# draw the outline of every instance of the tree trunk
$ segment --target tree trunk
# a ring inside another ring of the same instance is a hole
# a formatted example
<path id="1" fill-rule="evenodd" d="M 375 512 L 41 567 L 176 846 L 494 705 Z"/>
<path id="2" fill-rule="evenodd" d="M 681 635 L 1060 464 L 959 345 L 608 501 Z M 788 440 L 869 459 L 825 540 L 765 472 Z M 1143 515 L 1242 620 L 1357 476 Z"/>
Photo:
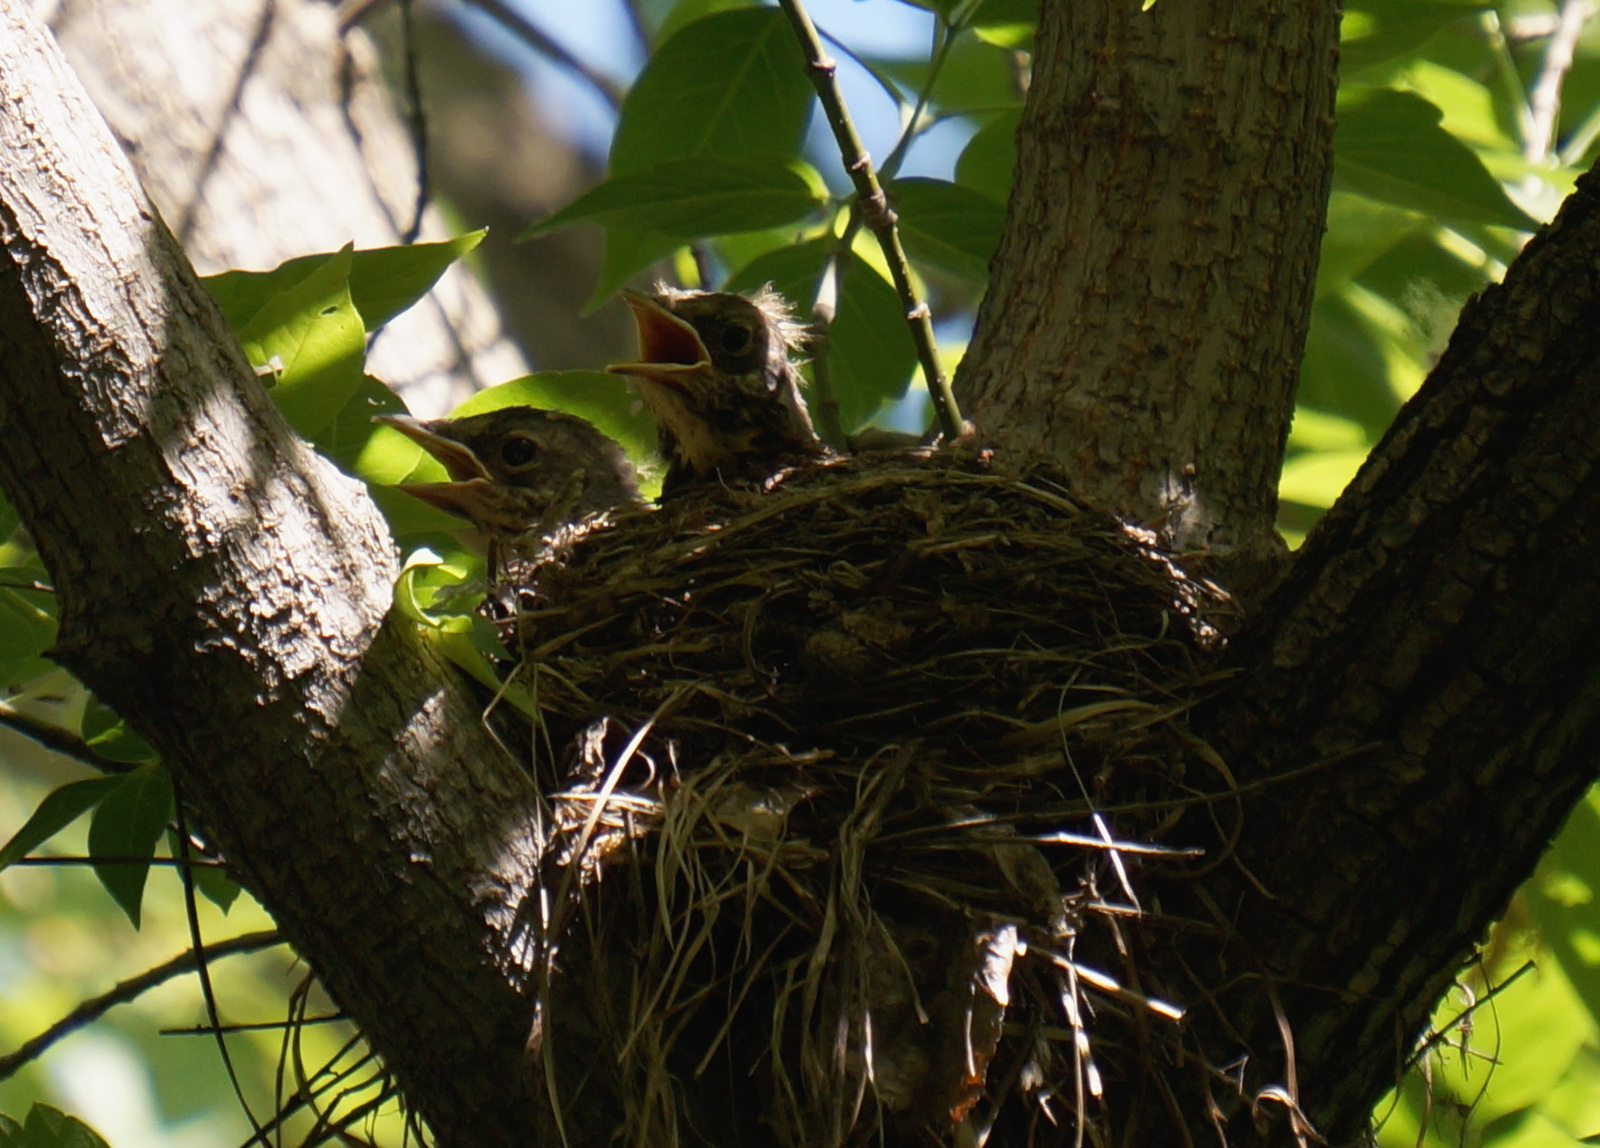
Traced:
<path id="1" fill-rule="evenodd" d="M 1091 500 L 1159 531 L 1175 550 L 1209 552 L 1234 586 L 1259 584 L 1281 568 L 1282 544 L 1275 537 L 1276 487 L 1310 310 L 1331 174 L 1339 6 L 1260 0 L 1143 5 L 1137 0 L 1043 4 L 1032 83 L 1018 135 L 1018 160 L 1006 231 L 993 261 L 990 285 L 958 383 L 963 408 L 988 439 L 1007 448 L 1055 456 Z"/>
<path id="2" fill-rule="evenodd" d="M 531 881 L 537 797 L 528 778 L 483 729 L 480 701 L 404 621 L 386 622 L 398 563 L 384 522 L 361 488 L 318 457 L 285 424 L 48 34 L 11 0 L 0 8 L 0 233 L 7 253 L 0 279 L 0 483 L 23 516 L 54 579 L 61 607 L 57 657 L 159 747 L 173 777 L 234 866 L 428 1115 L 444 1144 L 520 1144 L 531 1102 L 522 1066 L 530 1012 L 522 993 L 517 908 Z"/>
<path id="3" fill-rule="evenodd" d="M 479 705 L 404 626 L 383 626 L 395 561 L 374 510 L 286 430 L 81 93 L 16 0 L 0 0 L 0 236 L 0 477 L 52 568 L 62 603 L 61 658 L 159 746 L 186 795 L 342 1005 L 354 1015 L 444 1144 L 525 1145 L 537 1092 L 522 1063 L 530 1018 L 517 909 L 533 881 L 533 787 L 480 730 Z M 1150 988 L 1193 1003 L 1191 1024 L 1208 1060 L 1173 1077 L 1170 1107 L 1155 1088 L 1113 1097 L 1140 1142 L 1215 1142 L 1207 1102 L 1222 1103 L 1230 1141 L 1288 1141 L 1284 1099 L 1336 1143 L 1354 1139 L 1437 993 L 1592 776 L 1596 738 L 1600 504 L 1593 479 L 1600 406 L 1600 188 L 1591 174 L 1556 223 L 1470 311 L 1438 370 L 1227 653 L 1239 684 L 1197 718 L 1240 784 L 1240 835 L 1229 861 L 1163 906 L 1205 927 L 1176 945 L 1183 962 L 1144 970 Z M 1268 566 L 1271 495 L 1305 318 L 1326 176 L 1335 11 L 1272 5 L 1048 4 L 1009 226 L 965 381 L 990 434 L 1021 447 L 1048 445 L 1092 492 L 1187 544 L 1230 552 L 1245 573 Z M 1218 1073 L 1248 1052 L 1242 1104 Z"/>

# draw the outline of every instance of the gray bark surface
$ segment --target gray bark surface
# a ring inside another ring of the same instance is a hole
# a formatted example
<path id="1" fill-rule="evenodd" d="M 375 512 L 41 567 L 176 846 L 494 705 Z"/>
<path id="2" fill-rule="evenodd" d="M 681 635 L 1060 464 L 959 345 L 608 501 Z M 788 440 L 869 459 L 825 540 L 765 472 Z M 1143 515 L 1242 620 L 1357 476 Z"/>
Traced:
<path id="1" fill-rule="evenodd" d="M 1338 7 L 1276 0 L 1208 0 L 1141 8 L 1140 3 L 1043 4 L 1033 80 L 1018 136 L 1018 162 L 1008 218 L 975 334 L 957 381 L 958 398 L 987 441 L 1056 457 L 1088 497 L 1159 532 L 1175 550 L 1209 552 L 1236 586 L 1264 581 L 1279 568 L 1283 550 L 1273 531 L 1277 478 L 1306 330 L 1331 172 Z"/>
<path id="2" fill-rule="evenodd" d="M 0 241 L 0 485 L 22 514 L 53 577 L 61 605 L 57 657 L 160 749 L 172 775 L 232 864 L 431 1117 L 442 1143 L 517 1144 L 528 1103 L 521 1061 L 530 1015 L 520 988 L 515 909 L 529 878 L 536 796 L 528 777 L 483 731 L 478 700 L 405 621 L 386 622 L 398 564 L 384 522 L 364 492 L 296 438 L 258 384 L 234 339 L 48 35 L 10 0 L 0 6 Z"/>
<path id="3" fill-rule="evenodd" d="M 183 789 L 299 949 L 365 1030 L 445 1144 L 524 1145 L 535 1100 L 522 1063 L 530 1013 L 520 983 L 515 906 L 531 879 L 533 787 L 481 732 L 478 700 L 404 627 L 384 626 L 395 559 L 375 510 L 284 426 L 64 65 L 12 0 L 0 1 L 0 239 L 0 484 L 22 512 L 56 580 L 62 603 L 60 658 L 160 747 Z M 1247 1052 L 1246 1095 L 1281 1085 L 1333 1143 L 1352 1142 L 1442 986 L 1594 774 L 1600 694 L 1600 495 L 1592 478 L 1600 445 L 1600 188 L 1591 174 L 1553 226 L 1468 313 L 1441 365 L 1230 649 L 1241 684 L 1197 719 L 1245 788 L 1234 860 L 1164 908 L 1207 925 L 1175 943 L 1195 981 L 1174 965 L 1143 969 L 1148 988 L 1188 1002 L 1208 1059 L 1170 1078 L 1184 1113 L 1227 1096 L 1208 1072 Z M 1262 552 L 1262 476 L 1276 470 L 1292 360 L 1298 355 L 1325 167 L 1302 158 L 1312 191 L 1270 191 L 1277 151 L 1196 150 L 1198 156 L 1239 158 L 1197 219 L 1241 196 L 1266 225 L 1220 254 L 1169 211 L 1083 216 L 1106 248 L 1088 279 L 1042 207 L 1065 186 L 1168 186 L 1167 179 L 1099 169 L 1074 175 L 1041 127 L 1066 50 L 1067 7 L 1088 20 L 1105 5 L 1046 5 L 1047 32 L 1008 235 L 967 378 L 987 431 L 1007 434 L 1030 409 L 1067 464 L 1157 511 L 1187 443 L 1217 442 L 1216 465 L 1196 463 L 1202 504 L 1241 529 L 1230 541 L 1201 529 L 1193 541 Z M 1332 15 L 1318 6 L 1309 29 L 1274 5 L 1236 16 L 1162 1 L 1163 20 L 1217 19 L 1189 34 L 1271 50 L 1265 75 L 1310 93 L 1243 138 L 1278 141 L 1272 125 L 1303 125 L 1300 148 L 1324 151 L 1332 58 L 1290 64 L 1285 28 L 1325 38 Z M 1140 335 L 1128 364 L 1109 351 L 1116 306 L 1153 325 L 1165 304 L 1147 289 L 1162 278 L 1162 297 L 1199 308 L 1169 330 L 1202 334 L 1195 346 Z M 1123 1093 L 1138 1143 L 1216 1142 L 1203 1114 L 1179 1127 L 1155 1089 Z M 1230 1105 L 1232 1142 L 1291 1142 L 1280 1105 Z M 1109 412 L 1044 387 L 1091 360 L 1108 388 Z M 1182 419 L 1140 412 L 1139 382 L 1153 395 L 1173 394 Z M 1118 408 L 1154 436 L 1116 452 Z M 1173 261 L 1173 235 L 1188 236 L 1205 273 Z M 1207 395 L 1222 411 L 1198 439 L 1198 403 Z M 1161 132 L 1177 134 L 1182 115 L 1151 107 Z M 1127 37 L 1128 3 L 1100 29 Z M 1118 107 L 1152 96 L 1128 79 Z"/>

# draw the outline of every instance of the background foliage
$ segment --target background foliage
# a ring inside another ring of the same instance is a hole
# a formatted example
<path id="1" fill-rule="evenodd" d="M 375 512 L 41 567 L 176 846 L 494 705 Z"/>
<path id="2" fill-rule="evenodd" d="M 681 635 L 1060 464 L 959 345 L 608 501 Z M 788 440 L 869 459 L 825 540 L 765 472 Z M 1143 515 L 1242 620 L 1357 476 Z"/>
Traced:
<path id="1" fill-rule="evenodd" d="M 1283 534 L 1296 544 L 1346 483 L 1438 354 L 1464 299 L 1498 277 L 1536 223 L 1548 219 L 1595 153 L 1600 127 L 1600 27 L 1567 4 L 1354 0 L 1346 6 L 1335 181 L 1299 400 L 1281 484 Z M 574 224 L 604 229 L 604 254 L 588 296 L 596 307 L 643 273 L 742 290 L 772 281 L 808 314 L 820 284 L 837 274 L 836 315 L 820 365 L 845 431 L 873 422 L 922 430 L 929 421 L 914 350 L 883 257 L 854 214 L 838 156 L 813 125 L 815 99 L 786 20 L 776 9 L 732 0 L 639 0 L 651 54 L 621 104 L 604 180 L 547 220 L 529 221 L 531 238 Z M 35 1034 L 86 997 L 185 948 L 192 924 L 172 867 L 138 862 L 177 849 L 171 788 L 152 751 L 47 658 L 55 627 L 49 582 L 7 506 L 0 504 L 0 837 L 11 839 L 0 854 L 0 1054 Z M 1600 799 L 1590 795 L 1440 1011 L 1425 1055 L 1376 1113 L 1381 1144 L 1569 1144 L 1600 1136 Z M 397 481 L 443 477 L 413 443 L 369 420 L 402 404 L 361 366 L 368 334 L 417 299 L 479 236 L 444 245 L 308 256 L 271 272 L 218 275 L 210 285 L 291 423 L 338 465 L 369 482 L 409 558 L 399 601 L 470 673 L 489 676 L 489 639 L 450 590 L 477 575 L 476 561 L 450 536 L 450 519 L 386 488 Z M 947 367 L 958 361 L 1003 219 L 1036 5 L 1028 0 L 922 0 L 935 15 L 928 51 L 915 59 L 853 57 L 902 111 L 900 143 L 878 159 L 920 287 L 935 307 Z M 248 1134 L 212 1041 L 157 1032 L 205 1023 L 199 994 L 190 976 L 143 995 L 0 1084 L 0 1146 L 66 1144 L 89 1134 L 33 1102 L 43 1098 L 92 1119 L 116 1145 L 240 1143 Z M 405 1140 L 404 1123 L 351 1033 L 334 1023 L 246 1031 L 229 1042 L 242 1086 L 257 1114 L 280 1110 L 297 1086 L 318 1097 L 289 1118 L 284 1142 L 319 1141 L 333 1122 L 383 1144 Z M 619 378 L 586 371 L 538 374 L 476 395 L 464 410 L 523 402 L 574 409 L 620 439 L 647 468 L 653 433 Z M 330 1014 L 282 948 L 217 961 L 212 975 L 225 1022 Z M 200 871 L 194 921 L 210 941 L 271 925 L 264 911 L 213 869 Z M 43 724 L 61 753 L 46 753 L 5 727 Z M 1570 69 L 1557 69 L 1564 29 L 1580 28 Z M 98 865 L 30 863 L 91 856 Z M 901 174 L 943 166 L 948 178 Z"/>

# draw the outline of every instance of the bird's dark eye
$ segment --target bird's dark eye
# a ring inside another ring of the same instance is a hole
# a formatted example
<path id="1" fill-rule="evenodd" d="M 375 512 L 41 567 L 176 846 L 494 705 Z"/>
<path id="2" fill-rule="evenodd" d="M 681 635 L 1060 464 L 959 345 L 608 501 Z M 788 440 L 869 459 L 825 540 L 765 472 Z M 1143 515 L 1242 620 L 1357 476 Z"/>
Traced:
<path id="1" fill-rule="evenodd" d="M 515 471 L 525 469 L 530 466 L 537 460 L 540 448 L 531 438 L 521 435 L 514 435 L 504 440 L 499 449 L 500 462 L 507 468 Z"/>
<path id="2" fill-rule="evenodd" d="M 725 328 L 721 336 L 721 346 L 726 353 L 738 355 L 748 349 L 752 340 L 751 332 L 743 326 L 732 325 Z"/>

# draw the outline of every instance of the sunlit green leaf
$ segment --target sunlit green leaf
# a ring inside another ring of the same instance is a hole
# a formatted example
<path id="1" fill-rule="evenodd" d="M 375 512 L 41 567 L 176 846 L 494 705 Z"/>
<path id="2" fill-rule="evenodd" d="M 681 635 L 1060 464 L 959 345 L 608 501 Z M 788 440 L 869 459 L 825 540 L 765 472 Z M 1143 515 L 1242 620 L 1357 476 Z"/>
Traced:
<path id="1" fill-rule="evenodd" d="M 1011 109 L 993 115 L 969 140 L 956 164 L 955 182 L 981 193 L 999 203 L 1005 202 L 1010 192 L 1016 160 L 1016 133 L 1021 109 Z"/>
<path id="2" fill-rule="evenodd" d="M 1341 89 L 1335 145 L 1335 178 L 1342 187 L 1386 203 L 1446 219 L 1459 219 L 1531 230 L 1538 224 L 1512 203 L 1475 153 L 1442 128 L 1440 110 L 1417 94 L 1378 88 Z"/>
<path id="3" fill-rule="evenodd" d="M 46 571 L 31 553 L 26 564 L 14 566 L 0 565 L 0 692 L 15 687 L 50 670 L 52 663 L 42 655 L 55 644 L 57 630 L 55 595 L 48 590 L 34 589 L 34 584 L 45 585 Z"/>
<path id="4" fill-rule="evenodd" d="M 682 241 L 708 235 L 768 228 L 795 221 L 817 209 L 821 200 L 812 181 L 794 164 L 773 156 L 742 156 L 738 158 L 695 157 L 668 161 L 649 169 L 608 179 L 527 232 L 533 236 L 581 221 L 651 232 Z"/>
<path id="5" fill-rule="evenodd" d="M 1313 507 L 1326 508 L 1331 506 L 1365 460 L 1367 452 L 1363 450 L 1311 452 L 1294 456 L 1285 462 L 1280 479 L 1279 494 L 1281 498 Z"/>
<path id="6" fill-rule="evenodd" d="M 173 800 L 170 777 L 160 765 L 146 765 L 117 779 L 118 784 L 101 800 L 90 824 L 88 842 L 91 855 L 106 860 L 94 862 L 96 875 L 137 929 L 140 921 L 141 902 L 149 869 L 149 861 L 171 813 Z"/>
<path id="7" fill-rule="evenodd" d="M 451 264 L 478 246 L 487 232 L 480 229 L 446 241 L 354 251 L 349 268 L 349 294 L 367 329 L 374 330 L 421 299 Z M 202 280 L 218 300 L 231 325 L 241 329 L 276 296 L 295 287 L 331 256 L 325 254 L 303 256 L 287 261 L 269 272 L 229 271 Z"/>
<path id="8" fill-rule="evenodd" d="M 1380 332 L 1340 294 L 1317 299 L 1302 366 L 1299 398 L 1303 404 L 1360 422 L 1374 439 L 1389 425 L 1399 405 L 1398 389 L 1391 377 L 1391 357 Z"/>
<path id="9" fill-rule="evenodd" d="M 120 775 L 88 778 L 60 786 L 47 795 L 24 824 L 0 850 L 0 870 L 15 863 L 97 804 L 124 780 Z"/>
<path id="10" fill-rule="evenodd" d="M 482 566 L 462 555 L 450 560 L 423 549 L 410 555 L 395 588 L 396 609 L 419 624 L 421 634 L 456 665 L 496 694 L 497 698 L 529 716 L 538 716 L 538 708 L 525 686 L 516 680 L 504 680 L 494 664 L 509 657 L 494 628 L 474 606 L 482 596 L 481 582 Z M 460 592 L 473 585 L 479 588 L 473 593 Z"/>
<path id="11" fill-rule="evenodd" d="M 1334 191 L 1330 197 L 1327 230 L 1324 236 L 1317 272 L 1317 289 L 1319 293 L 1339 289 L 1405 237 L 1428 225 L 1427 217 L 1352 192 Z"/>
<path id="12" fill-rule="evenodd" d="M 446 476 L 443 468 L 413 440 L 390 428 L 373 424 L 372 417 L 379 414 L 403 414 L 407 409 L 397 395 L 380 381 L 364 374 L 358 388 L 332 421 L 314 436 L 314 446 L 348 473 L 368 483 L 370 493 L 397 536 L 448 531 L 461 528 L 462 521 L 391 487 L 403 481 L 443 481 Z"/>
<path id="13" fill-rule="evenodd" d="M 1525 892 L 1525 904 L 1538 926 L 1542 941 L 1567 972 L 1567 977 L 1592 1016 L 1600 1016 L 1600 796 L 1593 789 L 1577 807 L 1541 862 L 1536 877 Z"/>
<path id="14" fill-rule="evenodd" d="M 986 42 L 1002 48 L 1026 51 L 1032 51 L 1034 33 L 1039 17 L 1039 0 L 981 0 L 964 22 L 978 37 Z"/>
<path id="15" fill-rule="evenodd" d="M 1482 11 L 1483 4 L 1469 0 L 1352 0 L 1345 7 L 1341 26 L 1340 67 L 1344 76 L 1352 76 L 1366 69 L 1410 55 L 1446 26 Z"/>
<path id="16" fill-rule="evenodd" d="M 797 157 L 814 96 L 802 57 L 786 18 L 776 9 L 761 7 L 719 12 L 681 28 L 658 49 L 636 81 L 623 104 L 610 154 L 611 178 L 641 173 L 697 155 L 722 158 L 772 156 L 779 166 Z M 711 223 L 695 234 L 748 229 Z"/>
<path id="17" fill-rule="evenodd" d="M 1515 141 L 1508 135 L 1497 114 L 1494 90 L 1479 80 L 1427 59 L 1419 59 L 1409 63 L 1395 78 L 1394 85 L 1415 92 L 1440 110 L 1442 128 L 1467 144 L 1514 153 L 1518 151 Z"/>
<path id="18" fill-rule="evenodd" d="M 891 203 L 898 214 L 901 239 L 911 257 L 980 285 L 986 280 L 989 262 L 999 242 L 1006 210 L 999 202 L 968 187 L 946 181 L 922 178 L 895 180 L 888 188 Z"/>
<path id="19" fill-rule="evenodd" d="M 1364 427 L 1356 421 L 1302 406 L 1296 407 L 1289 437 L 1290 451 L 1367 451 L 1371 444 Z"/>
<path id="20" fill-rule="evenodd" d="M 353 251 L 349 247 L 319 263 L 300 283 L 277 295 L 239 330 L 240 339 L 253 365 L 272 370 L 263 380 L 271 384 L 270 393 L 291 424 L 303 437 L 312 438 L 329 423 L 362 386 L 365 330 L 351 300 L 348 281 Z"/>

